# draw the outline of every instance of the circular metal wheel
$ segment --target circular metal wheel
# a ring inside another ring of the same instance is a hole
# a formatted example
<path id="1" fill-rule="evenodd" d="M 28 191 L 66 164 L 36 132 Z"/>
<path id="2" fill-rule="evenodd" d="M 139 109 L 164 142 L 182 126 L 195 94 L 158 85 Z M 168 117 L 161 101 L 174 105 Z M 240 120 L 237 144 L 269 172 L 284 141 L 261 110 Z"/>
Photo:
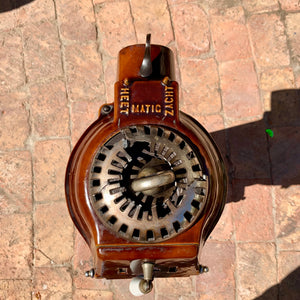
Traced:
<path id="1" fill-rule="evenodd" d="M 102 146 L 98 150 L 93 160 L 89 180 L 90 184 L 89 191 L 89 198 L 98 217 L 109 230 L 128 240 L 143 243 L 154 243 L 169 239 L 175 236 L 192 225 L 200 215 L 206 202 L 209 180 L 204 161 L 188 139 L 172 129 L 161 126 L 151 125 L 139 125 L 123 128 L 112 137 Z"/>

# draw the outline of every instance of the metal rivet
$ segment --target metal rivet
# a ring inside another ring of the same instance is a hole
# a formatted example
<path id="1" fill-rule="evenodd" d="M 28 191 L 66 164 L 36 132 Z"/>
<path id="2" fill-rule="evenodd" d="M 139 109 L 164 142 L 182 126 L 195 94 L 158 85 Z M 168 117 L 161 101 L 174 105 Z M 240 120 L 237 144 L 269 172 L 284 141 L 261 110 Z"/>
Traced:
<path id="1" fill-rule="evenodd" d="M 169 77 L 168 76 L 164 77 L 164 79 L 162 81 L 162 82 L 164 85 L 168 85 L 170 81 Z"/>

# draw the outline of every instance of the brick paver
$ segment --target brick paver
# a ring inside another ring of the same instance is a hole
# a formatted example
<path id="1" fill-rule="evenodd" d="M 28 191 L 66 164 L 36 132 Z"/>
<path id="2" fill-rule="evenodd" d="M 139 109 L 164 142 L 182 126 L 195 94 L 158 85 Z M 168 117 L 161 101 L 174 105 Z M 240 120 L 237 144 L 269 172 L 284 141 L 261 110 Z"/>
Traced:
<path id="1" fill-rule="evenodd" d="M 22 41 L 20 29 L 16 29 L 18 30 L 7 32 L 0 32 L 0 41 L 1 45 L 0 52 L 1 61 L 0 70 L 0 90 L 1 94 L 6 92 L 12 89 L 22 85 L 25 81 L 25 77 L 23 65 L 22 48 Z"/>
<path id="2" fill-rule="evenodd" d="M 95 41 L 96 37 L 96 31 L 94 13 L 92 1 L 87 1 L 83 0 L 79 1 L 65 0 L 58 0 L 54 2 L 56 3 L 58 19 L 61 36 L 63 41 L 69 40 L 72 41 L 78 41 L 83 42 L 91 40 L 91 41 Z"/>
<path id="3" fill-rule="evenodd" d="M 255 297 L 262 294 L 268 287 L 276 285 L 277 279 L 275 249 L 275 244 L 266 242 L 264 243 L 237 243 L 237 257 L 238 263 L 236 271 L 236 276 L 238 284 L 237 289 L 238 299 L 255 299 Z M 268 299 L 276 299 L 277 293 L 277 288 L 275 288 L 270 292 L 272 296 Z"/>
<path id="4" fill-rule="evenodd" d="M 207 16 L 204 11 L 199 4 L 193 2 L 189 3 L 180 3 L 174 6 L 170 4 L 170 10 L 174 28 L 175 38 L 180 55 L 184 57 L 197 56 L 209 52 L 211 43 L 210 39 L 209 26 Z"/>
<path id="5" fill-rule="evenodd" d="M 202 259 L 210 268 L 209 272 L 195 278 L 196 289 L 196 293 L 197 299 L 234 299 L 235 295 L 236 284 L 234 279 L 235 273 L 235 259 L 236 261 L 235 247 L 234 243 L 231 241 L 222 242 L 218 241 L 213 241 L 209 240 L 207 244 L 203 250 L 203 255 Z"/>
<path id="6" fill-rule="evenodd" d="M 0 238 L 0 300 L 27 299 L 85 299 L 122 300 L 133 299 L 128 290 L 129 280 L 93 280 L 85 277 L 84 272 L 92 267 L 93 262 L 87 245 L 72 224 L 64 198 L 64 174 L 70 151 L 89 124 L 96 120 L 99 107 L 106 102 L 113 102 L 113 90 L 117 69 L 117 54 L 122 47 L 136 43 L 143 43 L 147 33 L 151 31 L 153 43 L 169 46 L 175 54 L 177 80 L 180 84 L 181 109 L 192 115 L 211 132 L 225 159 L 229 175 L 229 196 L 223 215 L 204 247 L 200 262 L 210 267 L 209 273 L 189 278 L 155 279 L 153 291 L 142 299 L 158 300 L 239 299 L 299 299 L 300 201 L 300 95 L 300 6 L 298 0 L 224 0 L 218 1 L 154 0 L 34 0 L 16 9 L 9 9 L 11 1 L 1 1 L 0 6 Z M 268 127 L 274 131 L 274 138 L 268 137 L 265 132 Z"/>
<path id="7" fill-rule="evenodd" d="M 70 44 L 65 47 L 65 56 L 67 80 L 67 84 L 69 96 L 70 101 L 77 101 L 85 99 L 99 99 L 103 98 L 105 91 L 103 80 L 103 75 L 101 57 L 97 50 L 97 44 L 94 42 L 87 44 Z"/>
<path id="8" fill-rule="evenodd" d="M 166 1 L 156 0 L 147 0 L 143 1 L 137 0 L 130 1 L 131 5 L 135 28 L 137 36 L 138 43 L 145 43 L 145 32 L 160 32 L 160 36 L 153 36 L 152 43 L 156 44 L 160 44 L 167 45 L 174 40 L 172 27 L 171 23 L 171 19 Z"/>
<path id="9" fill-rule="evenodd" d="M 63 192 L 65 170 L 64 170 L 70 151 L 69 141 L 60 139 L 61 140 L 49 140 L 39 141 L 35 143 L 33 164 L 34 178 L 34 192 L 35 202 L 49 202 L 62 201 L 64 198 L 64 190 Z"/>
<path id="10" fill-rule="evenodd" d="M 182 107 L 187 111 L 193 111 L 194 115 L 196 113 L 203 115 L 207 115 L 215 113 L 219 113 L 221 109 L 221 100 L 219 90 L 219 83 L 218 76 L 217 65 L 214 59 L 210 58 L 205 60 L 197 59 L 183 59 L 182 62 L 181 74 L 182 80 L 182 93 L 183 97 L 182 102 Z M 202 88 L 199 90 L 199 83 L 201 83 Z M 206 99 L 210 99 L 210 101 L 206 101 Z"/>
<path id="11" fill-rule="evenodd" d="M 54 78 L 62 75 L 63 73 L 61 56 L 60 51 L 60 43 L 58 37 L 58 31 L 55 22 L 46 20 L 38 23 L 32 23 L 25 25 L 22 29 L 24 44 L 24 64 L 28 82 L 42 81 L 49 78 Z"/>
<path id="12" fill-rule="evenodd" d="M 34 217 L 35 224 L 35 266 L 49 266 L 51 265 L 58 266 L 65 264 L 70 263 L 74 253 L 73 244 L 73 231 L 72 222 L 68 217 L 68 210 L 64 206 L 64 202 L 54 202 L 56 203 L 40 204 L 36 205 Z"/>
<path id="13" fill-rule="evenodd" d="M 9 279 L 13 280 L 26 279 L 31 279 L 32 250 L 32 221 L 29 214 L 17 214 L 1 215 L 0 220 L 1 231 L 0 250 L 0 255 L 2 259 L 0 267 L 0 280 L 5 280 Z"/>
<path id="14" fill-rule="evenodd" d="M 39 293 L 41 299 L 68 299 L 72 298 L 72 282 L 70 270 L 66 267 L 38 267 L 34 269 L 34 274 L 33 287 L 34 285 L 33 300 L 35 296 L 37 299 L 37 293 Z"/>
<path id="15" fill-rule="evenodd" d="M 216 57 L 219 62 L 241 59 L 250 58 L 252 54 L 246 25 L 244 11 L 242 6 L 238 6 L 221 12 L 219 10 L 213 11 L 210 17 L 211 19 L 211 28 Z"/>
<path id="16" fill-rule="evenodd" d="M 289 64 L 290 60 L 288 53 L 287 44 L 284 25 L 280 19 L 280 15 L 276 14 L 257 14 L 259 15 L 254 15 L 249 18 L 249 26 L 250 37 L 252 41 L 253 45 L 254 56 L 259 69 L 278 66 L 285 66 Z"/>
<path id="17" fill-rule="evenodd" d="M 6 152 L 0 153 L 0 167 L 1 189 L 0 200 L 1 198 L 1 215 L 21 213 L 30 213 L 32 209 L 32 179 L 31 156 L 29 151 L 14 151 L 10 152 Z"/>
<path id="18" fill-rule="evenodd" d="M 30 299 L 30 297 L 32 289 L 32 284 L 31 280 L 0 280 L 0 299 L 13 300 L 17 299 L 20 300 L 25 300 Z"/>
<path id="19" fill-rule="evenodd" d="M 32 116 L 32 129 L 34 132 L 34 134 L 40 137 L 49 137 L 53 136 L 62 137 L 69 135 L 69 125 L 68 123 L 69 117 L 68 100 L 67 102 L 65 83 L 61 80 L 55 80 L 41 84 L 35 84 L 30 87 L 30 104 Z"/>
<path id="20" fill-rule="evenodd" d="M 249 117 L 260 115 L 262 111 L 258 88 L 257 79 L 253 62 L 252 60 L 234 60 L 219 64 L 220 80 L 221 90 L 222 92 L 223 108 L 225 115 L 228 119 L 243 119 L 246 114 Z"/>
<path id="21" fill-rule="evenodd" d="M 24 148 L 30 131 L 29 116 L 29 97 L 26 89 L 22 90 L 24 89 L 0 95 L 1 111 L 0 143 L 1 151 L 7 150 L 20 149 Z"/>

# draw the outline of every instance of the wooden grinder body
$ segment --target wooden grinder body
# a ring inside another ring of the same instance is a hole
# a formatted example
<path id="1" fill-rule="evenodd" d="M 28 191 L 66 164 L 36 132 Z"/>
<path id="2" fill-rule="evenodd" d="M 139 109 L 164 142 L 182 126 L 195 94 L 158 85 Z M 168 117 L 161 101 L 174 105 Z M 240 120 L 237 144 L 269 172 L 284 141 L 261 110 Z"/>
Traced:
<path id="1" fill-rule="evenodd" d="M 226 177 L 223 161 L 215 144 L 204 128 L 196 121 L 187 115 L 179 111 L 178 84 L 174 79 L 174 70 L 172 53 L 168 48 L 157 45 L 151 45 L 151 60 L 153 69 L 151 75 L 145 78 L 140 75 L 140 68 L 144 58 L 145 50 L 145 45 L 133 45 L 120 50 L 118 69 L 118 79 L 115 85 L 115 96 L 114 103 L 104 105 L 100 109 L 99 117 L 84 133 L 73 150 L 68 165 L 66 175 L 66 197 L 70 214 L 77 228 L 89 246 L 94 259 L 95 277 L 111 279 L 129 278 L 141 275 L 141 267 L 133 268 L 133 262 L 151 261 L 154 265 L 154 277 L 168 277 L 187 276 L 199 274 L 199 257 L 205 241 L 218 220 L 224 207 L 226 192 Z M 171 238 L 149 243 L 129 240 L 114 232 L 99 219 L 93 207 L 89 189 L 91 184 L 89 175 L 92 167 L 92 163 L 97 152 L 108 140 L 125 127 L 144 125 L 159 126 L 178 133 L 189 141 L 201 156 L 208 175 L 209 185 L 207 199 L 204 209 L 191 226 Z"/>

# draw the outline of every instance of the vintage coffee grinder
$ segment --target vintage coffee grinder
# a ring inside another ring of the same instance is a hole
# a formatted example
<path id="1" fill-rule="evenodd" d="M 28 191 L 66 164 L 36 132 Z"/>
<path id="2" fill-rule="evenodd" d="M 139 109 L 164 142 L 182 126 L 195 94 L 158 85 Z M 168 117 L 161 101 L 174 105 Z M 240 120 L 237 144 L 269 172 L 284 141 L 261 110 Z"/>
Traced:
<path id="1" fill-rule="evenodd" d="M 118 279 L 133 278 L 129 288 L 134 295 L 142 295 L 151 291 L 153 278 L 158 277 L 177 277 L 195 275 L 209 270 L 199 264 L 199 257 L 204 243 L 220 217 L 224 206 L 226 194 L 226 175 L 223 161 L 217 148 L 211 137 L 197 121 L 179 110 L 178 84 L 175 80 L 173 52 L 168 48 L 163 46 L 150 44 L 150 35 L 147 35 L 146 44 L 128 46 L 120 51 L 118 65 L 118 78 L 115 84 L 115 96 L 114 103 L 103 105 L 100 109 L 99 118 L 85 131 L 72 152 L 66 172 L 66 195 L 68 208 L 74 223 L 89 246 L 94 258 L 94 268 L 85 275 L 97 278 Z"/>

